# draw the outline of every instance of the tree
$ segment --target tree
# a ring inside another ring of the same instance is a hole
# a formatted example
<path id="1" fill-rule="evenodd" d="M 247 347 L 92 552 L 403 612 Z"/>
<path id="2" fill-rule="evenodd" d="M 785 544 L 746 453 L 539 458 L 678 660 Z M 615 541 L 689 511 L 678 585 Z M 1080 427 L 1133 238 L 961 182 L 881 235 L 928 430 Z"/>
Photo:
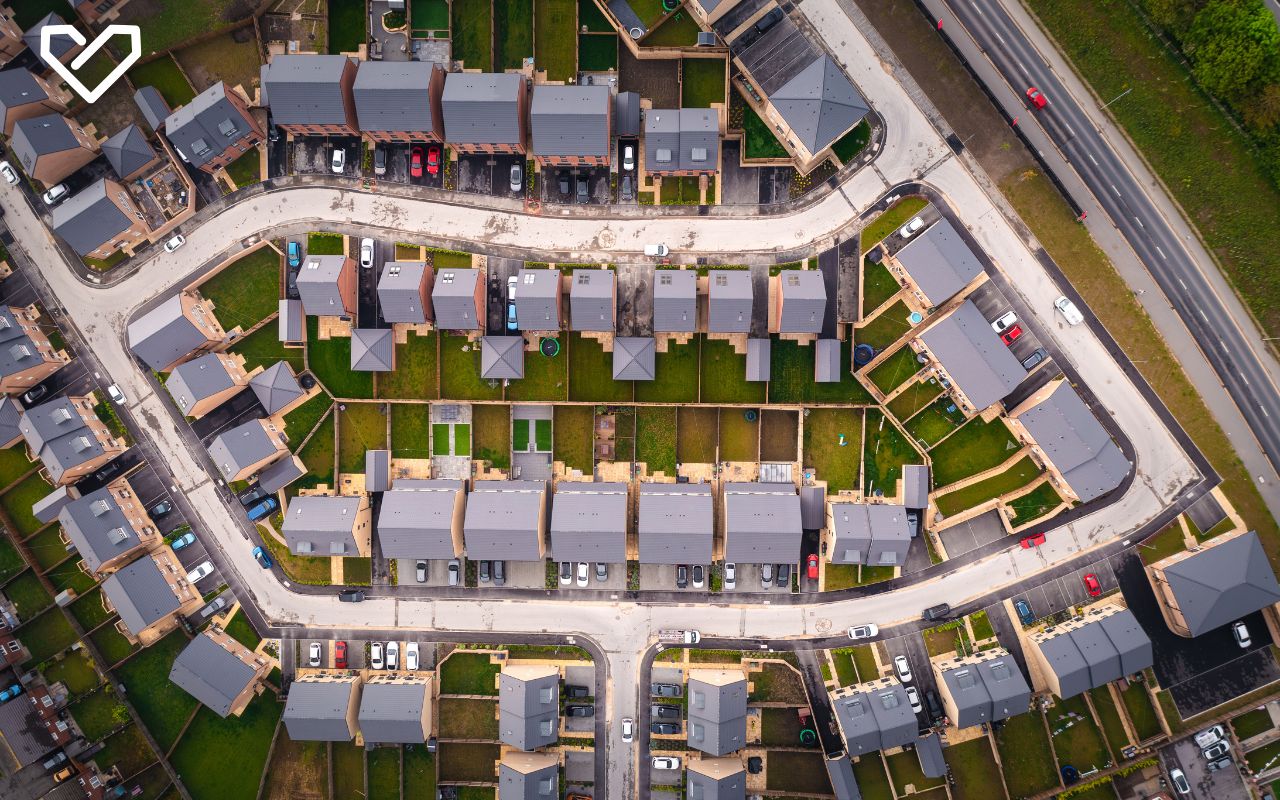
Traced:
<path id="1" fill-rule="evenodd" d="M 1265 132 L 1280 125 L 1280 84 L 1273 83 L 1263 88 L 1257 95 L 1248 102 L 1243 112 L 1245 118 L 1251 127 L 1260 132 Z"/>
<path id="2" fill-rule="evenodd" d="M 1280 79 L 1280 32 L 1273 17 L 1260 0 L 1217 0 L 1208 4 L 1196 14 L 1183 42 L 1184 49 L 1192 62 L 1194 75 L 1206 90 L 1238 108 L 1243 108 L 1246 101 L 1259 93 L 1264 86 Z"/>

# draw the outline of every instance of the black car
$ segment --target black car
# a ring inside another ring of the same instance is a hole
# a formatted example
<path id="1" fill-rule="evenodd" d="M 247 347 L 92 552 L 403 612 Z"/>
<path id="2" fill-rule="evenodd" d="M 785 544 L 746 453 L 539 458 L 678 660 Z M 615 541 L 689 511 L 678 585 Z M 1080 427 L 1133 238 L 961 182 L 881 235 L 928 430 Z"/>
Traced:
<path id="1" fill-rule="evenodd" d="M 593 717 L 595 713 L 595 708 L 591 705 L 567 705 L 565 708 L 565 714 L 569 717 L 576 717 L 580 718 Z"/>
<path id="2" fill-rule="evenodd" d="M 253 486 L 237 495 L 237 498 L 243 507 L 250 507 L 270 494 L 258 484 L 254 484 Z"/>
<path id="3" fill-rule="evenodd" d="M 1021 362 L 1023 368 L 1029 372 L 1046 359 L 1048 355 L 1045 349 L 1039 348 Z"/>
<path id="4" fill-rule="evenodd" d="M 569 175 L 567 171 L 562 170 L 558 174 L 558 186 L 560 194 L 565 195 L 569 195 L 571 189 Z"/>
<path id="5" fill-rule="evenodd" d="M 656 720 L 680 720 L 682 717 L 680 706 L 661 704 L 653 704 L 651 707 L 651 717 Z"/>
<path id="6" fill-rule="evenodd" d="M 930 688 L 925 695 L 927 709 L 931 718 L 935 720 L 941 719 L 944 715 L 937 692 Z"/>
<path id="7" fill-rule="evenodd" d="M 491 578 L 490 573 L 490 561 L 486 560 L 481 560 L 479 563 L 479 580 L 486 583 L 490 581 Z"/>
<path id="8" fill-rule="evenodd" d="M 46 384 L 38 384 L 27 391 L 21 397 L 23 405 L 29 408 L 48 395 L 49 389 Z"/>
<path id="9" fill-rule="evenodd" d="M 677 684 L 653 683 L 651 686 L 651 695 L 659 697 L 678 698 L 682 696 L 682 687 Z"/>
<path id="10" fill-rule="evenodd" d="M 943 603 L 927 608 L 923 613 L 923 619 L 929 622 L 946 620 L 950 616 L 951 612 L 949 604 Z"/>
<path id="11" fill-rule="evenodd" d="M 339 592 L 338 597 L 341 602 L 351 602 L 349 603 L 362 602 L 365 598 L 365 591 L 354 589 L 347 589 Z"/>
<path id="12" fill-rule="evenodd" d="M 589 202 L 589 183 L 586 175 L 578 175 L 576 182 L 576 192 L 577 202 L 585 204 Z"/>
<path id="13" fill-rule="evenodd" d="M 152 519 L 158 519 L 170 513 L 173 509 L 173 505 L 171 501 L 167 500 L 163 500 L 150 508 L 149 513 Z"/>
<path id="14" fill-rule="evenodd" d="M 686 588 L 688 584 L 688 568 L 684 565 L 679 565 L 677 568 L 677 578 L 676 582 L 677 588 Z"/>
<path id="15" fill-rule="evenodd" d="M 650 728 L 652 734 L 679 734 L 681 730 L 680 724 L 672 722 L 652 722 Z"/>
<path id="16" fill-rule="evenodd" d="M 122 469 L 122 465 L 119 458 L 110 462 L 95 473 L 93 477 L 99 482 L 104 483 L 115 477 Z"/>
<path id="17" fill-rule="evenodd" d="M 775 585 L 780 588 L 788 587 L 790 584 L 791 564 L 781 564 L 776 566 L 776 578 Z"/>
<path id="18" fill-rule="evenodd" d="M 747 759 L 747 771 L 751 774 L 760 774 L 763 769 L 763 761 L 761 757 L 757 756 L 752 756 Z"/>
<path id="19" fill-rule="evenodd" d="M 590 691 L 588 687 L 576 685 L 565 685 L 564 697 L 571 699 L 582 699 L 590 696 Z"/>

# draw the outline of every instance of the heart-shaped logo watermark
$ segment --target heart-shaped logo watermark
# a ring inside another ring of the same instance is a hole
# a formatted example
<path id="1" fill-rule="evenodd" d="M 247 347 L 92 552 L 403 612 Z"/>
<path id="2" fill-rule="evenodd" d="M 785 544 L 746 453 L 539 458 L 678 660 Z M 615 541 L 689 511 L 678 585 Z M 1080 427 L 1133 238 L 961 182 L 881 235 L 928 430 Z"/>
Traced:
<path id="1" fill-rule="evenodd" d="M 40 57 L 50 67 L 80 96 L 88 103 L 96 102 L 141 56 L 140 27 L 135 25 L 111 24 L 98 37 L 67 66 L 51 53 L 51 40 L 53 36 L 67 36 L 83 47 L 86 43 L 84 35 L 72 25 L 46 25 L 41 29 Z M 76 77 L 73 71 L 80 68 L 118 33 L 128 35 L 130 44 L 128 54 L 100 84 L 91 90 Z"/>

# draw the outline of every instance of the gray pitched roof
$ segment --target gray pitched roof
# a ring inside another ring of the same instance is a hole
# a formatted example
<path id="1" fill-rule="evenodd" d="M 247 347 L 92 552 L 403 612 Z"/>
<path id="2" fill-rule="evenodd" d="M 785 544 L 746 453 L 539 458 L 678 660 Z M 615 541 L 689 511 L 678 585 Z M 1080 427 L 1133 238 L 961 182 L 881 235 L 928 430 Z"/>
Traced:
<path id="1" fill-rule="evenodd" d="M 282 360 L 268 367 L 250 379 L 249 385 L 268 415 L 275 414 L 300 398 L 305 394 L 288 362 Z"/>
<path id="2" fill-rule="evenodd" d="M 818 153 L 833 143 L 868 114 L 869 107 L 842 69 L 826 54 L 822 54 L 771 95 L 769 99 L 797 137 L 811 153 Z"/>
<path id="3" fill-rule="evenodd" d="M 839 383 L 841 379 L 840 369 L 841 349 L 841 341 L 834 339 L 820 339 L 816 342 L 815 353 L 815 368 L 814 381 L 820 383 Z"/>
<path id="4" fill-rule="evenodd" d="M 1026 373 L 1008 347 L 1004 345 L 973 302 L 966 300 L 950 314 L 924 331 L 919 337 L 977 410 L 984 409 L 1006 396 L 1020 384 Z"/>
<path id="5" fill-rule="evenodd" d="M 864 564 L 876 566 L 903 566 L 910 543 L 910 532 L 904 506 L 887 504 L 849 503 L 831 503 L 834 539 L 831 551 L 831 562 L 839 564 Z"/>
<path id="6" fill-rule="evenodd" d="M 468 558 L 526 561 L 541 561 L 543 554 L 539 521 L 545 504 L 546 484 L 541 481 L 497 480 L 478 480 L 468 498 L 464 522 L 464 537 Z"/>
<path id="7" fill-rule="evenodd" d="M 655 332 L 692 332 L 696 330 L 697 280 L 696 272 L 692 270 L 657 270 L 653 288 L 653 328 Z"/>
<path id="8" fill-rule="evenodd" d="M 981 661 L 971 661 L 942 670 L 943 681 L 956 704 L 958 719 L 951 722 L 961 728 L 977 724 L 1001 720 L 1027 711 L 1031 695 L 1031 690 L 1019 668 L 1008 652 L 1001 649 L 984 651 L 980 655 Z"/>
<path id="9" fill-rule="evenodd" d="M 645 167 L 650 172 L 673 171 L 713 171 L 718 168 L 720 141 L 718 115 L 714 109 L 684 108 L 680 109 L 651 109 L 644 114 Z"/>
<path id="10" fill-rule="evenodd" d="M 909 509 L 923 509 L 927 507 L 930 482 L 929 466 L 909 464 L 904 466 L 902 471 L 903 489 L 903 505 Z"/>
<path id="11" fill-rule="evenodd" d="M 520 330 L 557 330 L 560 326 L 559 310 L 561 274 L 559 270 L 542 268 L 526 269 L 522 268 L 518 274 L 516 302 L 517 324 Z"/>
<path id="12" fill-rule="evenodd" d="M 543 84 L 534 88 L 530 114 L 532 149 L 539 156 L 608 156 L 611 150 L 610 115 L 611 94 L 609 87 L 592 85 L 559 85 Z"/>
<path id="13" fill-rule="evenodd" d="M 23 410 L 15 398 L 11 397 L 0 398 L 0 446 L 6 446 L 22 436 L 18 425 Z"/>
<path id="14" fill-rule="evenodd" d="M 615 278 L 613 270 L 605 269 L 579 269 L 570 274 L 570 293 L 571 329 L 577 331 L 603 331 L 610 332 L 614 330 L 615 308 L 614 290 Z"/>
<path id="15" fill-rule="evenodd" d="M 352 371 L 387 372 L 392 371 L 394 358 L 394 344 L 392 329 L 376 329 L 358 328 L 352 331 L 351 344 L 351 367 Z"/>
<path id="16" fill-rule="evenodd" d="M 296 680 L 290 685 L 287 702 L 283 717 L 290 739 L 301 741 L 350 741 L 356 732 L 348 722 L 347 716 L 359 697 L 360 686 L 358 677 L 345 680 Z"/>
<path id="17" fill-rule="evenodd" d="M 708 330 L 712 332 L 733 333 L 744 333 L 749 332 L 752 318 L 754 293 L 751 276 L 749 270 L 710 270 L 708 288 L 709 299 L 708 304 L 709 311 Z"/>
<path id="18" fill-rule="evenodd" d="M 140 544 L 140 540 L 124 511 L 108 489 L 104 487 L 67 503 L 57 514 L 62 527 L 91 570 L 96 571 L 107 561 L 128 552 Z M 140 507 L 132 512 L 136 515 L 142 513 Z"/>
<path id="19" fill-rule="evenodd" d="M 359 554 L 359 548 L 354 532 L 358 511 L 365 500 L 362 496 L 331 496 L 312 495 L 295 497 L 289 504 L 282 531 L 287 544 L 295 555 L 316 556 L 355 556 Z"/>
<path id="20" fill-rule="evenodd" d="M 736 758 L 704 758 L 689 761 L 687 765 L 686 779 L 688 800 L 746 800 L 746 773 L 741 760 Z"/>
<path id="21" fill-rule="evenodd" d="M 279 304 L 278 329 L 278 340 L 282 342 L 298 342 L 304 339 L 304 329 L 305 315 L 300 299 L 280 299 Z"/>
<path id="22" fill-rule="evenodd" d="M 0 72 L 0 122 L 6 117 L 9 110 L 34 103 L 39 103 L 49 98 L 48 94 L 36 79 L 33 73 L 25 69 L 8 69 Z"/>
<path id="23" fill-rule="evenodd" d="M 354 101 L 361 131 L 401 131 L 434 132 L 429 88 L 433 72 L 438 67 L 433 63 L 421 61 L 366 61 L 360 62 L 353 88 Z"/>
<path id="24" fill-rule="evenodd" d="M 727 483 L 724 487 L 725 523 L 725 560 L 732 562 L 757 563 L 800 563 L 802 533 L 799 497 L 793 484 L 743 483 Z"/>
<path id="25" fill-rule="evenodd" d="M 615 380 L 655 380 L 656 339 L 648 337 L 615 337 L 613 355 L 613 376 Z"/>
<path id="26" fill-rule="evenodd" d="M 781 313 L 778 321 L 779 331 L 786 333 L 807 333 L 816 334 L 822 331 L 827 298 L 825 285 L 821 272 L 817 270 L 794 270 L 783 270 L 778 277 L 782 304 Z"/>
<path id="27" fill-rule="evenodd" d="M 271 435 L 263 426 L 262 421 L 256 419 L 248 421 L 218 435 L 207 447 L 210 457 L 221 472 L 224 478 L 229 480 L 245 468 L 277 452 Z"/>
<path id="28" fill-rule="evenodd" d="M 468 330 L 482 327 L 483 319 L 478 315 L 475 297 L 478 284 L 482 284 L 482 271 L 477 269 L 440 268 L 432 289 L 431 300 L 437 328 L 443 330 Z"/>
<path id="29" fill-rule="evenodd" d="M 745 381 L 762 382 L 770 380 L 771 374 L 771 347 L 772 339 L 764 339 L 754 338 L 748 340 L 747 345 Z"/>
<path id="30" fill-rule="evenodd" d="M 1095 687 L 1119 679 L 1122 675 L 1119 652 L 1111 642 L 1104 629 L 1099 624 L 1086 624 L 1071 632 L 1071 637 L 1088 665 L 1091 682 Z"/>
<path id="31" fill-rule="evenodd" d="M 912 711 L 903 686 L 894 679 L 881 679 L 875 686 L 863 691 L 846 692 L 832 698 L 836 717 L 846 741 L 850 755 L 860 755 L 902 746 L 915 740 L 918 728 L 916 717 Z"/>
<path id="32" fill-rule="evenodd" d="M 431 701 L 428 693 L 429 683 L 423 680 L 390 682 L 380 681 L 364 684 L 358 715 L 360 730 L 365 741 L 375 743 L 419 744 L 425 742 L 430 731 L 424 728 L 424 711 Z"/>
<path id="33" fill-rule="evenodd" d="M 1164 576 L 1192 635 L 1196 636 L 1231 622 L 1240 617 L 1280 601 L 1280 587 L 1256 533 L 1250 532 L 1206 548 L 1202 551 L 1164 568 Z"/>
<path id="34" fill-rule="evenodd" d="M 1120 658 L 1122 674 L 1129 675 L 1137 673 L 1153 665 L 1153 647 L 1151 641 L 1131 611 L 1126 609 L 1118 613 L 1110 614 L 1096 623 L 1103 629 L 1111 643 L 1116 649 Z"/>
<path id="35" fill-rule="evenodd" d="M 1070 634 L 1064 633 L 1041 641 L 1038 646 L 1051 671 L 1056 675 L 1060 689 L 1059 695 L 1065 699 L 1082 693 L 1093 687 L 1089 672 L 1089 665 Z"/>
<path id="36" fill-rule="evenodd" d="M 519 379 L 524 377 L 524 355 L 525 341 L 522 336 L 483 336 L 481 346 L 481 377 L 485 379 Z"/>
<path id="37" fill-rule="evenodd" d="M 613 122 L 615 135 L 621 137 L 629 136 L 630 137 L 639 136 L 641 131 L 640 126 L 640 95 L 636 92 L 618 92 L 615 97 L 614 106 L 614 118 Z"/>
<path id="38" fill-rule="evenodd" d="M 625 483 L 561 481 L 554 495 L 550 527 L 552 554 L 556 560 L 613 563 L 620 563 L 626 561 L 626 534 L 628 489 Z"/>
<path id="39" fill-rule="evenodd" d="M 59 482 L 66 471 L 103 455 L 104 449 L 94 434 L 85 424 L 78 410 L 68 398 L 64 396 L 27 410 L 19 419 L 19 428 L 28 445 L 46 467 L 55 482 Z"/>
<path id="40" fill-rule="evenodd" d="M 926 777 L 933 778 L 945 777 L 948 771 L 948 766 L 943 755 L 940 741 L 937 733 L 931 732 L 918 740 L 916 744 L 916 753 L 923 773 Z"/>
<path id="41" fill-rule="evenodd" d="M 261 470 L 258 481 L 260 487 L 270 493 L 275 493 L 289 485 L 307 472 L 306 467 L 295 454 L 281 459 Z"/>
<path id="42" fill-rule="evenodd" d="M 446 80 L 442 98 L 442 111 L 445 123 L 447 141 L 463 144 L 523 144 L 519 112 L 519 95 L 524 77 L 517 74 L 501 73 L 450 73 Z"/>
<path id="43" fill-rule="evenodd" d="M 135 635 L 156 622 L 176 612 L 181 605 L 179 600 L 161 572 L 152 556 L 144 556 L 107 577 L 102 583 L 102 589 L 128 630 Z"/>
<path id="44" fill-rule="evenodd" d="M 127 333 L 129 346 L 133 353 L 154 370 L 160 370 L 208 342 L 204 332 L 195 326 L 183 313 L 182 295 L 174 295 L 128 325 Z"/>
<path id="45" fill-rule="evenodd" d="M 225 718 L 230 712 L 233 702 L 254 680 L 255 670 L 216 642 L 206 633 L 201 633 L 192 640 L 175 659 L 169 674 L 170 680 L 220 716 Z"/>
<path id="46" fill-rule="evenodd" d="M 378 514 L 376 528 L 383 555 L 388 558 L 448 559 L 457 556 L 452 534 L 453 515 L 459 494 L 465 496 L 463 482 L 455 480 L 397 480 L 391 490 L 383 494 Z"/>
<path id="47" fill-rule="evenodd" d="M 687 741 L 691 747 L 712 755 L 722 756 L 746 747 L 747 680 L 745 674 L 734 670 L 706 670 L 696 669 L 690 671 L 687 686 L 688 715 L 687 726 Z"/>
<path id="48" fill-rule="evenodd" d="M 252 129 L 252 123 L 228 97 L 229 92 L 224 82 L 219 81 L 203 91 L 185 105 L 168 115 L 164 123 L 166 136 L 177 151 L 195 167 L 200 167 L 223 154 L 229 146 L 246 136 Z M 276 114 L 277 122 L 285 122 Z"/>
<path id="49" fill-rule="evenodd" d="M 503 758 L 499 765 L 498 796 L 502 800 L 556 800 L 559 796 L 559 762 L 553 754 L 543 753 L 521 753 L 509 751 Z"/>
<path id="50" fill-rule="evenodd" d="M 378 300 L 383 319 L 390 323 L 403 323 L 420 324 L 428 321 L 422 298 L 422 287 L 424 280 L 429 280 L 430 268 L 422 261 L 396 261 L 385 263 L 377 285 Z M 382 62 L 365 62 L 370 63 L 386 63 Z"/>
<path id="51" fill-rule="evenodd" d="M 23 35 L 23 40 L 41 63 L 49 64 L 42 55 L 41 41 L 42 37 L 41 32 L 46 25 L 66 25 L 64 18 L 58 14 L 51 12 L 25 31 Z M 78 45 L 70 36 L 60 34 L 51 37 L 50 46 L 50 53 L 55 58 L 61 60 L 64 55 Z"/>
<path id="52" fill-rule="evenodd" d="M 343 125 L 348 122 L 346 105 L 341 86 L 341 79 L 348 62 L 346 55 L 276 55 L 264 71 L 263 86 L 268 95 L 271 114 L 276 124 L 323 125 Z"/>
<path id="53" fill-rule="evenodd" d="M 235 386 L 235 381 L 228 371 L 221 357 L 214 353 L 207 353 L 177 366 L 170 374 L 164 385 L 184 415 L 190 413 L 190 409 L 203 399 L 210 397 Z"/>
<path id="54" fill-rule="evenodd" d="M 982 680 L 981 676 L 973 665 L 968 664 L 943 671 L 941 675 L 946 690 L 956 705 L 956 719 L 950 721 L 959 728 L 969 727 L 991 721 L 991 699 Z"/>
<path id="55" fill-rule="evenodd" d="M 62 509 L 69 503 L 78 497 L 78 491 L 71 486 L 60 486 L 51 491 L 32 506 L 32 515 L 42 523 L 47 523 L 57 518 Z"/>
<path id="56" fill-rule="evenodd" d="M 26 332 L 10 307 L 0 305 L 0 376 L 7 376 L 19 374 L 32 367 L 40 365 L 44 361 L 30 335 Z"/>
<path id="57" fill-rule="evenodd" d="M 148 142 L 146 136 L 136 124 L 131 124 L 106 140 L 101 146 L 104 155 L 118 176 L 123 178 L 140 169 L 158 158 L 157 154 Z"/>
<path id="58" fill-rule="evenodd" d="M 642 483 L 640 487 L 638 531 L 639 563 L 658 564 L 710 564 L 712 552 L 713 522 L 712 496 L 709 484 Z"/>
<path id="59" fill-rule="evenodd" d="M 116 236 L 130 227 L 133 221 L 108 198 L 105 179 L 101 179 L 71 196 L 51 212 L 51 223 L 53 230 L 67 242 L 78 255 L 85 256 L 104 244 L 113 241 Z"/>
<path id="60" fill-rule="evenodd" d="M 365 467 L 365 492 L 384 492 L 390 489 L 391 482 L 390 478 L 391 452 L 385 449 L 366 450 Z"/>
<path id="61" fill-rule="evenodd" d="M 10 142 L 12 150 L 28 175 L 34 174 L 39 157 L 77 149 L 81 146 L 71 129 L 72 123 L 60 114 L 53 113 L 16 121 Z"/>
<path id="62" fill-rule="evenodd" d="M 307 254 L 299 271 L 295 282 L 306 314 L 324 316 L 339 316 L 347 314 L 339 285 L 339 278 L 348 259 L 341 255 L 320 256 Z"/>
<path id="63" fill-rule="evenodd" d="M 1064 379 L 1055 387 L 1047 398 L 1021 414 L 1018 418 L 1048 458 L 1062 474 L 1067 483 L 1083 502 L 1088 502 L 1120 485 L 1131 467 L 1121 450 L 1070 384 Z"/>
<path id="64" fill-rule="evenodd" d="M 932 305 L 940 305 L 955 295 L 983 271 L 981 263 L 948 219 L 942 218 L 919 234 L 894 254 Z"/>
<path id="65" fill-rule="evenodd" d="M 559 677 L 556 667 L 528 665 L 508 665 L 499 675 L 499 738 L 502 743 L 524 750 L 533 750 L 553 743 L 558 739 Z"/>
<path id="66" fill-rule="evenodd" d="M 1130 674 L 1139 672 L 1153 664 L 1152 644 L 1131 611 L 1124 609 L 1081 624 L 1046 632 L 1047 638 L 1040 641 L 1038 646 L 1050 669 L 1058 678 L 1062 697 L 1067 698 Z"/>
<path id="67" fill-rule="evenodd" d="M 171 111 L 170 107 L 158 90 L 153 86 L 142 86 L 134 93 L 133 98 L 148 124 L 154 130 L 158 130 L 165 122 Z"/>

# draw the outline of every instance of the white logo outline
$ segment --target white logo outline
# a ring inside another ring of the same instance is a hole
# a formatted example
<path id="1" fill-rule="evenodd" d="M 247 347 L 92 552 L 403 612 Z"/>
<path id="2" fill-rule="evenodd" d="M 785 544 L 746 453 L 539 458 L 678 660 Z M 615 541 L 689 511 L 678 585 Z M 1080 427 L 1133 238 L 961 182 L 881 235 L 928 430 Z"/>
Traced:
<path id="1" fill-rule="evenodd" d="M 58 74 L 70 87 L 88 103 L 94 103 L 119 80 L 124 74 L 141 56 L 140 27 L 135 25 L 112 24 L 105 28 L 85 50 L 76 56 L 69 67 L 51 53 L 51 38 L 55 35 L 67 36 L 81 46 L 87 44 L 84 35 L 72 25 L 46 25 L 41 29 L 40 52 L 42 60 Z M 90 91 L 71 71 L 81 67 L 117 34 L 125 34 L 130 39 L 130 52 L 97 87 Z"/>

